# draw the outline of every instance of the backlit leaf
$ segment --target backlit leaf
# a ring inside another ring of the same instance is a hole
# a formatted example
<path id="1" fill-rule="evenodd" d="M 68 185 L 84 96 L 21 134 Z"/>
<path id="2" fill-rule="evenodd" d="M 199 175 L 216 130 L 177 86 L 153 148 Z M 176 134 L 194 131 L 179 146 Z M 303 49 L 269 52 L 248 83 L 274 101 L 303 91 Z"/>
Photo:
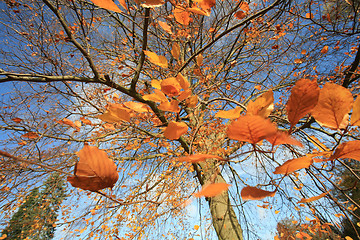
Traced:
<path id="1" fill-rule="evenodd" d="M 172 32 L 171 28 L 166 22 L 158 21 L 159 24 L 167 33 L 172 34 Z"/>
<path id="2" fill-rule="evenodd" d="M 241 196 L 243 200 L 261 200 L 266 197 L 274 197 L 276 192 L 277 191 L 268 191 L 260 189 L 255 187 L 247 186 L 248 187 L 244 187 L 241 191 Z"/>
<path id="3" fill-rule="evenodd" d="M 322 198 L 327 195 L 330 191 L 323 193 L 317 196 L 311 197 L 306 199 L 304 198 L 303 198 L 297 203 L 307 203 L 315 201 Z"/>
<path id="4" fill-rule="evenodd" d="M 351 92 L 347 89 L 339 85 L 331 83 L 326 83 L 324 87 L 320 91 L 319 99 L 317 104 L 311 112 L 312 115 L 319 124 L 325 127 L 332 129 L 341 129 L 347 126 L 348 114 L 352 107 L 353 103 L 353 98 Z"/>
<path id="5" fill-rule="evenodd" d="M 91 0 L 94 4 L 100 7 L 111 11 L 118 12 L 122 12 L 119 8 L 114 2 L 115 1 L 109 0 Z"/>
<path id="6" fill-rule="evenodd" d="M 182 101 L 190 97 L 192 93 L 192 92 L 189 88 L 188 90 L 182 91 L 179 96 L 178 99 L 180 101 Z"/>
<path id="7" fill-rule="evenodd" d="M 256 115 L 252 116 L 245 115 L 247 116 L 242 116 L 237 119 L 230 124 L 227 130 L 227 136 L 231 139 L 235 140 L 248 142 L 254 144 L 255 144 L 269 136 L 275 134 L 277 130 L 276 126 L 269 120 Z"/>
<path id="8" fill-rule="evenodd" d="M 182 122 L 175 122 L 173 121 L 169 123 L 164 132 L 164 135 L 166 139 L 173 140 L 178 139 L 184 134 L 188 131 L 188 127 L 186 123 Z"/>
<path id="9" fill-rule="evenodd" d="M 161 91 L 165 94 L 170 97 L 179 95 L 181 88 L 181 87 L 177 79 L 173 77 L 172 77 L 164 79 L 161 83 Z"/>
<path id="10" fill-rule="evenodd" d="M 196 163 L 205 161 L 207 159 L 214 159 L 222 160 L 223 158 L 216 155 L 206 154 L 196 154 L 192 155 L 181 157 L 177 159 L 178 161 L 185 162 Z"/>
<path id="11" fill-rule="evenodd" d="M 274 91 L 270 90 L 264 93 L 254 101 L 250 101 L 247 106 L 247 115 L 257 115 L 261 116 L 265 118 L 271 113 L 274 108 L 273 101 L 274 101 L 273 92 Z"/>
<path id="12" fill-rule="evenodd" d="M 168 64 L 167 60 L 165 56 L 160 56 L 155 53 L 150 51 L 144 50 L 144 52 L 148 57 L 150 62 L 159 66 L 163 68 L 168 68 Z"/>
<path id="13" fill-rule="evenodd" d="M 121 121 L 125 121 L 130 122 L 130 114 L 129 112 L 130 110 L 123 107 L 119 104 L 117 104 L 111 103 L 107 105 L 107 109 L 105 113 L 97 116 L 97 118 L 109 123 L 113 123 Z"/>
<path id="14" fill-rule="evenodd" d="M 161 89 L 161 81 L 159 80 L 154 79 L 152 80 L 151 81 L 151 85 L 152 87 L 157 89 Z"/>
<path id="15" fill-rule="evenodd" d="M 236 119 L 240 117 L 240 113 L 242 112 L 242 108 L 240 107 L 236 107 L 235 109 L 225 110 L 221 110 L 216 113 L 215 116 L 216 117 L 228 119 Z"/>
<path id="16" fill-rule="evenodd" d="M 84 145 L 84 148 L 77 153 L 80 159 L 79 162 L 76 163 L 74 173 L 75 176 L 71 176 L 67 178 L 73 187 L 77 187 L 84 190 L 97 191 L 108 187 L 112 188 L 118 179 L 118 175 L 117 168 L 115 164 L 112 160 L 108 158 L 106 152 L 97 148 L 93 146 Z"/>
<path id="17" fill-rule="evenodd" d="M 307 155 L 299 158 L 289 160 L 280 166 L 276 167 L 274 174 L 282 174 L 286 175 L 300 169 L 307 168 L 313 163 L 312 157 L 311 155 Z"/>
<path id="18" fill-rule="evenodd" d="M 144 101 L 145 100 L 157 102 L 159 103 L 164 102 L 168 102 L 167 98 L 166 97 L 163 92 L 157 89 L 154 89 L 154 93 L 152 94 L 148 94 L 143 96 Z"/>
<path id="19" fill-rule="evenodd" d="M 176 77 L 176 78 L 178 81 L 182 89 L 186 90 L 189 89 L 190 85 L 190 84 L 186 77 L 184 77 L 180 72 Z"/>
<path id="20" fill-rule="evenodd" d="M 210 13 L 210 11 L 206 11 L 195 6 L 195 7 L 190 8 L 186 8 L 188 9 L 186 10 L 199 15 L 210 16 L 211 11 Z"/>
<path id="21" fill-rule="evenodd" d="M 170 101 L 172 102 L 166 101 L 168 102 L 162 102 L 158 107 L 159 109 L 163 111 L 176 112 L 176 113 L 180 112 L 179 103 L 178 101 L 173 99 L 173 100 Z"/>
<path id="22" fill-rule="evenodd" d="M 162 0 L 144 0 L 142 4 L 141 5 L 142 7 L 149 8 L 153 8 L 162 6 L 164 3 L 164 1 Z"/>
<path id="23" fill-rule="evenodd" d="M 173 10 L 173 14 L 174 16 L 176 21 L 181 24 L 186 26 L 190 24 L 193 20 L 190 16 L 189 12 L 188 12 L 185 10 L 180 8 L 176 8 Z"/>
<path id="24" fill-rule="evenodd" d="M 295 86 L 291 89 L 291 94 L 287 103 L 286 108 L 291 128 L 296 124 L 297 124 L 299 120 L 311 111 L 317 104 L 320 92 L 320 89 L 317 84 L 316 81 L 312 81 L 308 79 L 301 79 L 296 82 Z"/>
<path id="25" fill-rule="evenodd" d="M 302 147 L 303 146 L 302 143 L 297 140 L 293 138 L 285 132 L 281 131 L 277 131 L 276 133 L 267 137 L 266 140 L 268 140 L 272 145 L 276 145 L 287 144 L 294 145 Z"/>
<path id="26" fill-rule="evenodd" d="M 359 94 L 355 101 L 353 107 L 353 109 L 351 117 L 351 125 L 356 126 L 360 126 L 360 96 Z"/>
<path id="27" fill-rule="evenodd" d="M 30 132 L 26 133 L 20 136 L 22 137 L 30 139 L 35 139 L 39 137 L 39 135 L 37 133 L 33 132 Z"/>
<path id="28" fill-rule="evenodd" d="M 125 102 L 124 105 L 128 108 L 136 112 L 142 113 L 147 112 L 149 112 L 149 109 L 147 105 L 139 102 L 135 102 L 129 101 L 131 102 Z"/>
<path id="29" fill-rule="evenodd" d="M 333 160 L 339 158 L 350 158 L 355 160 L 360 161 L 360 140 L 354 140 L 356 141 L 351 141 L 340 144 L 336 149 L 334 153 L 330 158 L 329 160 Z"/>
<path id="30" fill-rule="evenodd" d="M 230 184 L 224 183 L 213 183 L 205 186 L 198 192 L 193 194 L 194 197 L 214 197 L 221 194 L 223 192 L 228 190 L 229 186 L 231 186 Z"/>

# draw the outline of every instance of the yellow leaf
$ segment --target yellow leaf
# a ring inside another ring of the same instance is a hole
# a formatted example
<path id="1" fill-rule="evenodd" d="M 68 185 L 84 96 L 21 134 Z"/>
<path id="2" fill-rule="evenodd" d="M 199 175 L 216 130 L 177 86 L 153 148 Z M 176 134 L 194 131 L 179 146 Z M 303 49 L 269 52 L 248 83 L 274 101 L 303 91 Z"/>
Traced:
<path id="1" fill-rule="evenodd" d="M 130 109 L 136 112 L 142 113 L 146 112 L 149 112 L 149 109 L 147 105 L 139 102 L 135 102 L 129 101 L 131 102 L 125 102 L 124 105 Z"/>
<path id="2" fill-rule="evenodd" d="M 197 230 L 199 229 L 199 226 L 198 225 L 194 225 L 194 229 Z"/>
<path id="3" fill-rule="evenodd" d="M 149 61 L 152 63 L 157 65 L 163 68 L 168 68 L 168 64 L 167 60 L 165 56 L 160 56 L 155 53 L 150 51 L 144 50 L 144 53 L 149 57 Z"/>
<path id="4" fill-rule="evenodd" d="M 151 86 L 157 89 L 161 89 L 161 81 L 159 80 L 153 79 L 151 82 Z"/>
<path id="5" fill-rule="evenodd" d="M 164 3 L 164 1 L 162 0 L 144 0 L 142 4 L 141 5 L 142 7 L 147 8 L 153 8 L 162 6 Z"/>

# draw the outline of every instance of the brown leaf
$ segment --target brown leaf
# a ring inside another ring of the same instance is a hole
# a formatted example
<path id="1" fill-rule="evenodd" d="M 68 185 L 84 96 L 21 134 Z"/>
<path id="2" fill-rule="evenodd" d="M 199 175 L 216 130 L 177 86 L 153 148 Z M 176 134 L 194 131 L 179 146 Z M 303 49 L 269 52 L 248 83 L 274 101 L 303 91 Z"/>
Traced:
<path id="1" fill-rule="evenodd" d="M 315 201 L 322 198 L 327 195 L 330 191 L 328 191 L 326 192 L 321 194 L 317 196 L 311 197 L 306 199 L 304 198 L 303 198 L 297 203 L 307 203 Z"/>
<path id="2" fill-rule="evenodd" d="M 181 157 L 177 159 L 178 161 L 185 162 L 196 163 L 205 161 L 207 159 L 214 159 L 222 160 L 223 158 L 216 155 L 206 154 L 196 154 L 192 155 Z"/>
<path id="3" fill-rule="evenodd" d="M 175 122 L 173 121 L 169 123 L 164 132 L 164 135 L 166 139 L 172 140 L 179 139 L 181 136 L 182 135 L 187 132 L 188 128 L 187 124 L 183 122 Z"/>
<path id="4" fill-rule="evenodd" d="M 236 12 L 234 16 L 238 19 L 240 20 L 246 17 L 246 13 L 240 10 L 237 12 Z"/>
<path id="5" fill-rule="evenodd" d="M 84 190 L 97 191 L 108 187 L 112 188 L 118 179 L 118 175 L 117 168 L 115 164 L 112 160 L 108 158 L 106 152 L 97 148 L 93 146 L 84 145 L 84 148 L 77 153 L 80 159 L 79 162 L 76 163 L 74 173 L 75 176 L 71 176 L 67 178 L 73 187 L 77 187 Z"/>
<path id="6" fill-rule="evenodd" d="M 347 89 L 339 85 L 331 83 L 326 83 L 324 87 L 320 91 L 319 99 L 317 104 L 311 112 L 312 115 L 319 124 L 325 127 L 332 129 L 341 129 L 347 126 L 348 114 L 352 107 L 353 103 L 353 98 L 351 92 Z"/>
<path id="7" fill-rule="evenodd" d="M 313 163 L 312 157 L 311 155 L 307 155 L 299 158 L 289 160 L 280 166 L 276 167 L 274 174 L 282 174 L 286 175 L 300 169 L 307 168 Z"/>
<path id="8" fill-rule="evenodd" d="M 322 54 L 326 54 L 328 51 L 329 47 L 328 46 L 324 46 L 321 51 Z"/>
<path id="9" fill-rule="evenodd" d="M 251 116 L 245 115 L 247 116 L 242 116 L 237 119 L 230 124 L 227 130 L 227 134 L 229 138 L 234 140 L 243 141 L 255 144 L 269 136 L 275 134 L 277 130 L 276 126 L 270 122 L 270 120 L 261 117 L 256 115 L 255 116 Z"/>
<path id="10" fill-rule="evenodd" d="M 37 133 L 33 132 L 30 132 L 26 133 L 20 136 L 22 137 L 30 139 L 35 139 L 39 137 L 39 135 Z"/>
<path id="11" fill-rule="evenodd" d="M 276 190 L 274 191 L 268 191 L 260 189 L 255 187 L 247 186 L 248 187 L 244 187 L 241 191 L 241 196 L 243 200 L 261 200 L 266 197 L 274 197 L 276 192 Z"/>
<path id="12" fill-rule="evenodd" d="M 317 104 L 320 92 L 320 89 L 317 84 L 316 81 L 312 81 L 308 79 L 301 79 L 296 82 L 295 86 L 291 89 L 291 94 L 287 103 L 286 108 L 290 125 L 290 129 L 297 124 L 299 120 L 311 111 Z"/>
<path id="13" fill-rule="evenodd" d="M 23 120 L 20 118 L 14 118 L 11 120 L 17 123 L 19 123 Z"/>
<path id="14" fill-rule="evenodd" d="M 91 0 L 94 4 L 102 8 L 112 11 L 121 13 L 122 12 L 116 4 L 111 0 Z"/>
<path id="15" fill-rule="evenodd" d="M 224 183 L 213 183 L 203 187 L 199 192 L 193 194 L 194 197 L 198 197 L 199 198 L 203 196 L 206 197 L 214 197 L 221 194 L 223 192 L 228 190 L 229 186 L 231 186 L 230 184 Z"/>
<path id="16" fill-rule="evenodd" d="M 329 160 L 333 160 L 339 158 L 349 158 L 354 159 L 358 161 L 360 161 L 360 140 L 354 140 L 356 141 L 351 141 L 340 144 L 336 149 L 334 153 L 330 158 Z"/>
<path id="17" fill-rule="evenodd" d="M 271 113 L 274 108 L 273 101 L 274 101 L 273 92 L 274 91 L 270 90 L 264 93 L 254 101 L 250 101 L 248 105 L 247 106 L 247 115 L 257 115 L 261 116 L 265 118 Z"/>

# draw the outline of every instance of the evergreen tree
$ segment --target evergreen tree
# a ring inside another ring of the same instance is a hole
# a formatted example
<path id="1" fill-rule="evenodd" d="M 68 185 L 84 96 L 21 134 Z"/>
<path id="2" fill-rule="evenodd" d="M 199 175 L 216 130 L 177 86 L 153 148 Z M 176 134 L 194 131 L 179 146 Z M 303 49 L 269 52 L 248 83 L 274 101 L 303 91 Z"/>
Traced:
<path id="1" fill-rule="evenodd" d="M 57 219 L 58 213 L 61 203 L 66 198 L 65 185 L 64 180 L 57 174 L 52 174 L 45 182 L 42 189 L 34 188 L 26 198 L 24 203 L 19 208 L 17 212 L 12 217 L 8 226 L 2 231 L 2 235 L 6 234 L 6 239 L 52 239 L 55 231 L 55 223 Z"/>

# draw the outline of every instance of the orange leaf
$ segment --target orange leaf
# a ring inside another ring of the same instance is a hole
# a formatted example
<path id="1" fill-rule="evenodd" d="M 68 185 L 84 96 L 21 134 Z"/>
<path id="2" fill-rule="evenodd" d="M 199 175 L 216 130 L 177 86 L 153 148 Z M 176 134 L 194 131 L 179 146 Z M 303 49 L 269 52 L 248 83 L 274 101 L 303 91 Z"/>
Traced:
<path id="1" fill-rule="evenodd" d="M 190 8 L 186 8 L 188 9 L 186 10 L 199 15 L 210 16 L 210 11 L 206 11 L 197 7 L 194 7 Z"/>
<path id="2" fill-rule="evenodd" d="M 293 172 L 303 168 L 308 168 L 313 162 L 311 155 L 307 155 L 299 158 L 289 160 L 280 166 L 276 167 L 274 174 L 282 174 L 286 175 Z"/>
<path id="3" fill-rule="evenodd" d="M 159 24 L 167 33 L 172 34 L 173 34 L 171 28 L 166 22 L 158 21 Z"/>
<path id="4" fill-rule="evenodd" d="M 180 47 L 178 43 L 176 42 L 175 42 L 172 47 L 171 53 L 172 55 L 175 59 L 179 59 L 180 55 Z"/>
<path id="5" fill-rule="evenodd" d="M 23 120 L 20 118 L 14 118 L 11 120 L 17 123 L 19 123 Z"/>
<path id="6" fill-rule="evenodd" d="M 106 152 L 97 148 L 93 146 L 84 145 L 84 148 L 77 153 L 80 159 L 79 162 L 76 163 L 74 173 L 75 176 L 71 176 L 67 178 L 73 187 L 77 187 L 84 190 L 97 191 L 108 187 L 112 188 L 118 179 L 118 175 L 117 168 L 115 164 L 112 160 L 108 158 Z"/>
<path id="7" fill-rule="evenodd" d="M 303 146 L 302 143 L 297 140 L 293 138 L 289 135 L 286 133 L 282 131 L 278 131 L 273 135 L 269 136 L 265 139 L 268 140 L 272 145 L 276 145 L 287 144 L 294 145 L 302 147 Z"/>
<path id="8" fill-rule="evenodd" d="M 80 117 L 80 120 L 86 125 L 92 125 L 92 122 L 89 120 L 83 117 Z"/>
<path id="9" fill-rule="evenodd" d="M 186 103 L 187 107 L 192 108 L 196 107 L 196 106 L 198 102 L 198 97 L 195 95 L 193 95 L 186 99 Z"/>
<path id="10" fill-rule="evenodd" d="M 194 197 L 198 197 L 199 198 L 203 196 L 206 197 L 214 197 L 221 194 L 223 192 L 228 190 L 229 186 L 231 186 L 230 184 L 224 183 L 213 183 L 205 186 L 198 192 L 193 194 Z"/>
<path id="11" fill-rule="evenodd" d="M 324 46 L 321 51 L 322 54 L 326 54 L 328 51 L 329 47 L 328 46 Z"/>
<path id="12" fill-rule="evenodd" d="M 176 78 L 178 81 L 182 89 L 186 90 L 189 89 L 190 85 L 190 84 L 186 77 L 184 77 L 180 72 L 176 77 Z"/>
<path id="13" fill-rule="evenodd" d="M 185 162 L 196 163 L 205 161 L 206 159 L 215 158 L 219 160 L 222 160 L 223 158 L 216 155 L 206 154 L 195 154 L 193 155 L 192 155 L 181 157 L 177 159 L 178 161 Z"/>
<path id="14" fill-rule="evenodd" d="M 176 100 L 171 100 L 171 102 L 162 102 L 158 107 L 159 109 L 163 111 L 176 112 L 176 113 L 180 112 L 180 109 L 178 105 L 180 103 Z"/>
<path id="15" fill-rule="evenodd" d="M 242 116 L 237 119 L 230 124 L 227 130 L 227 134 L 229 138 L 235 140 L 248 142 L 254 144 L 277 132 L 276 126 L 270 122 L 270 120 L 263 118 L 259 116 L 251 116 L 245 115 L 247 116 Z"/>
<path id="16" fill-rule="evenodd" d="M 33 132 L 30 132 L 26 133 L 20 136 L 22 137 L 30 139 L 35 139 L 39 137 L 39 135 L 37 133 Z"/>
<path id="17" fill-rule="evenodd" d="M 164 132 L 164 135 L 166 139 L 172 140 L 179 139 L 181 136 L 182 135 L 187 132 L 188 128 L 187 124 L 183 122 L 177 122 L 171 121 L 166 128 Z"/>
<path id="18" fill-rule="evenodd" d="M 327 195 L 330 191 L 327 191 L 327 192 L 320 194 L 320 195 L 308 198 L 308 199 L 303 198 L 297 203 L 307 203 L 315 201 L 322 198 Z"/>
<path id="19" fill-rule="evenodd" d="M 351 125 L 356 126 L 360 126 L 360 96 L 359 94 L 355 101 L 353 107 L 353 109 L 351 117 Z"/>
<path id="20" fill-rule="evenodd" d="M 168 68 L 168 64 L 167 60 L 165 56 L 160 56 L 153 52 L 145 50 L 143 50 L 145 54 L 149 57 L 149 61 L 152 63 L 157 65 L 163 68 Z"/>
<path id="21" fill-rule="evenodd" d="M 333 160 L 339 158 L 349 158 L 354 159 L 358 161 L 360 161 L 360 140 L 354 140 L 356 141 L 351 141 L 340 144 L 336 149 L 334 153 L 330 158 L 329 160 Z"/>
<path id="22" fill-rule="evenodd" d="M 161 89 L 161 81 L 159 80 L 154 79 L 152 80 L 151 81 L 151 86 L 157 89 Z"/>
<path id="23" fill-rule="evenodd" d="M 179 101 L 182 101 L 186 99 L 191 96 L 192 92 L 189 88 L 188 90 L 182 91 L 178 98 Z"/>
<path id="24" fill-rule="evenodd" d="M 300 59 L 295 59 L 294 62 L 296 64 L 301 64 L 303 61 Z"/>
<path id="25" fill-rule="evenodd" d="M 242 2 L 240 5 L 240 9 L 246 12 L 246 13 L 250 11 L 250 8 L 248 3 L 246 2 Z"/>
<path id="26" fill-rule="evenodd" d="M 339 85 L 331 83 L 326 83 L 324 87 L 320 91 L 319 99 L 317 104 L 311 112 L 312 115 L 319 124 L 325 127 L 332 129 L 340 129 L 346 127 L 348 118 L 348 114 L 352 107 L 353 103 L 353 98 L 351 92 L 347 89 Z"/>
<path id="27" fill-rule="evenodd" d="M 312 81 L 308 79 L 301 79 L 296 82 L 295 86 L 291 89 L 291 94 L 287 103 L 286 108 L 288 114 L 288 118 L 291 125 L 290 129 L 296 124 L 297 124 L 299 120 L 311 111 L 316 105 L 318 101 L 320 90 L 316 82 L 317 81 Z"/>
<path id="28" fill-rule="evenodd" d="M 177 79 L 173 77 L 169 77 L 171 78 L 164 79 L 161 83 L 161 91 L 170 97 L 176 96 L 179 95 L 181 88 L 181 87 Z"/>
<path id="29" fill-rule="evenodd" d="M 200 7 L 206 11 L 207 11 L 211 12 L 209 10 L 213 7 L 215 6 L 216 2 L 215 0 L 197 0 L 198 4 L 199 2 Z"/>
<path id="30" fill-rule="evenodd" d="M 111 0 L 92 0 L 93 3 L 98 6 L 105 9 L 116 12 L 122 12 L 115 3 Z"/>
<path id="31" fill-rule="evenodd" d="M 120 104 L 115 104 L 111 103 L 107 105 L 107 111 L 103 114 L 97 116 L 97 118 L 98 118 L 109 123 L 112 123 L 121 121 L 125 121 L 130 122 L 130 116 L 129 111 L 131 110 L 122 107 Z"/>
<path id="32" fill-rule="evenodd" d="M 242 108 L 240 107 L 236 107 L 235 109 L 225 110 L 221 110 L 216 113 L 215 116 L 216 117 L 228 119 L 236 119 L 240 117 L 240 113 L 242 112 Z"/>
<path id="33" fill-rule="evenodd" d="M 240 20 L 246 17 L 246 13 L 242 12 L 244 11 L 238 10 L 240 11 L 236 12 L 234 16 L 238 19 Z"/>
<path id="34" fill-rule="evenodd" d="M 276 190 L 274 191 L 268 191 L 256 188 L 257 187 L 246 186 L 248 187 L 244 187 L 241 191 L 241 196 L 243 200 L 261 200 L 266 197 L 274 197 L 276 192 Z"/>
<path id="35" fill-rule="evenodd" d="M 144 95 L 143 98 L 145 100 L 157 102 L 159 103 L 164 102 L 168 102 L 168 101 L 166 97 L 163 92 L 157 89 L 154 89 L 154 92 L 156 93 Z"/>
<path id="36" fill-rule="evenodd" d="M 164 1 L 162 0 L 144 0 L 142 4 L 140 5 L 143 7 L 148 8 L 152 8 L 159 7 L 164 4 Z"/>
<path id="37" fill-rule="evenodd" d="M 265 118 L 269 115 L 274 108 L 273 101 L 274 101 L 273 92 L 271 89 L 263 94 L 254 101 L 250 101 L 248 105 L 247 106 L 247 114 L 250 115 L 257 115 L 261 116 Z"/>
<path id="38" fill-rule="evenodd" d="M 190 16 L 190 15 L 186 10 L 178 8 L 176 8 L 173 10 L 173 14 L 174 16 L 176 21 L 181 24 L 184 25 L 189 25 L 193 20 Z"/>
<path id="39" fill-rule="evenodd" d="M 130 109 L 136 112 L 142 113 L 147 112 L 149 112 L 149 109 L 147 105 L 142 103 L 137 102 L 133 102 L 131 101 L 129 102 L 125 102 L 124 105 Z"/>
<path id="40" fill-rule="evenodd" d="M 65 124 L 70 126 L 74 128 L 79 128 L 69 119 L 65 118 L 60 121 L 58 122 L 61 124 Z"/>

